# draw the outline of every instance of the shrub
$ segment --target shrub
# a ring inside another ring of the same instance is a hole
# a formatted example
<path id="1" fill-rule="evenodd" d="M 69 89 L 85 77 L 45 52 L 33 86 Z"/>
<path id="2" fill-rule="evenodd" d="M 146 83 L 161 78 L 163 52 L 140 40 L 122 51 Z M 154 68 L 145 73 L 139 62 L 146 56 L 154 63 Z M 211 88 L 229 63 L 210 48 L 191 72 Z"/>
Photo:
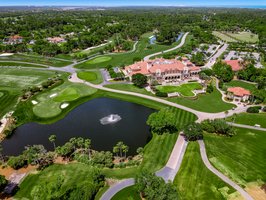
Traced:
<path id="1" fill-rule="evenodd" d="M 214 88 L 212 84 L 209 84 L 207 87 L 206 92 L 208 93 L 212 93 L 214 90 Z"/>
<path id="2" fill-rule="evenodd" d="M 132 77 L 132 81 L 134 84 L 135 85 L 138 87 L 140 87 L 140 88 L 145 86 L 147 83 L 147 76 L 143 75 L 144 74 L 136 73 L 138 74 L 134 74 Z"/>
<path id="3" fill-rule="evenodd" d="M 256 106 L 252 107 L 249 107 L 247 110 L 248 113 L 259 113 L 259 112 L 261 108 L 261 106 Z"/>
<path id="4" fill-rule="evenodd" d="M 211 120 L 207 119 L 209 120 L 204 120 L 201 124 L 201 126 L 202 130 L 206 131 L 206 132 L 219 134 L 224 135 L 231 136 L 235 134 L 235 129 L 234 131 L 233 127 L 226 123 L 226 121 L 222 119 L 217 119 Z"/>
<path id="5" fill-rule="evenodd" d="M 166 92 L 162 92 L 158 90 L 157 90 L 155 94 L 156 96 L 161 97 L 168 97 L 168 94 Z"/>
<path id="6" fill-rule="evenodd" d="M 8 182 L 5 177 L 6 176 L 0 175 L 0 192 L 2 192 L 5 187 L 8 183 Z"/>
<path id="7" fill-rule="evenodd" d="M 24 167 L 27 163 L 27 162 L 22 155 L 18 156 L 11 156 L 8 161 L 7 164 L 14 169 L 18 169 Z"/>
<path id="8" fill-rule="evenodd" d="M 193 123 L 191 124 L 186 127 L 185 126 L 184 133 L 186 140 L 191 141 L 195 141 L 201 139 L 203 139 L 203 131 L 200 124 L 198 123 Z"/>

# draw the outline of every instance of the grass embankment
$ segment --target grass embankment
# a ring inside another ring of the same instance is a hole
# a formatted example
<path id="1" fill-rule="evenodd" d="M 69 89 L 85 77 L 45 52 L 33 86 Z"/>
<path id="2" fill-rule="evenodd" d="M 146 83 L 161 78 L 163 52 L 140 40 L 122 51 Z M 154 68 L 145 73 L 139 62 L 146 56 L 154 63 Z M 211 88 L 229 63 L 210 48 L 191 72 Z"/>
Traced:
<path id="1" fill-rule="evenodd" d="M 239 80 L 233 80 L 229 82 L 224 84 L 225 87 L 223 89 L 225 90 L 229 87 L 241 87 L 246 89 L 252 92 L 256 89 L 256 84 L 253 84 L 249 83 Z"/>
<path id="2" fill-rule="evenodd" d="M 80 79 L 90 82 L 94 84 L 99 84 L 103 82 L 103 79 L 101 74 L 100 71 L 81 71 L 77 73 L 77 75 Z"/>
<path id="3" fill-rule="evenodd" d="M 227 121 L 235 122 L 235 123 L 248 125 L 253 126 L 256 124 L 258 124 L 262 126 L 260 127 L 266 128 L 266 113 L 242 113 L 228 118 L 227 117 Z"/>
<path id="4" fill-rule="evenodd" d="M 222 96 L 220 92 L 215 88 L 214 87 L 214 91 L 212 93 L 200 94 L 197 97 L 193 98 L 185 98 L 179 97 L 169 98 L 169 102 L 170 101 L 189 107 L 196 110 L 204 112 L 208 112 L 212 113 L 221 112 L 232 109 L 234 106 L 235 105 L 228 103 L 224 103 L 226 102 L 222 101 Z"/>
<path id="5" fill-rule="evenodd" d="M 40 64 L 57 67 L 61 67 L 69 65 L 73 63 L 72 61 L 66 61 L 59 59 L 40 56 L 31 55 L 21 54 L 15 54 L 13 55 L 4 57 L 0 57 L 0 61 L 6 61 L 13 62 L 11 61 L 24 62 L 35 63 Z M 14 65 L 17 66 L 18 64 Z"/>
<path id="6" fill-rule="evenodd" d="M 197 142 L 189 142 L 187 149 L 182 162 L 181 167 L 175 178 L 174 183 L 176 186 L 178 191 L 179 199 L 183 200 L 198 199 L 196 200 L 215 199 L 229 199 L 227 195 L 233 195 L 234 189 L 229 186 L 205 167 L 200 155 L 199 146 Z"/>
<path id="7" fill-rule="evenodd" d="M 147 95 L 151 95 L 154 96 L 150 91 L 149 93 L 146 89 L 145 91 L 145 88 L 140 88 L 132 84 L 107 84 L 109 85 L 105 85 L 104 87 L 120 90 L 134 92 L 143 94 Z"/>
<path id="8" fill-rule="evenodd" d="M 73 186 L 83 186 L 84 184 L 88 186 L 89 190 L 94 183 L 93 176 L 92 167 L 88 165 L 77 163 L 72 163 L 74 164 L 62 165 L 55 164 L 41 171 L 36 174 L 31 174 L 27 176 L 21 184 L 18 191 L 15 195 L 15 199 L 34 199 L 36 198 L 33 193 L 33 192 L 37 187 L 41 188 L 47 185 L 56 184 L 59 177 L 63 177 L 63 184 L 53 189 L 56 189 L 55 193 L 59 194 L 59 190 L 61 194 L 66 193 L 67 189 L 74 188 Z M 52 194 L 47 194 L 48 196 Z"/>
<path id="9" fill-rule="evenodd" d="M 115 196 L 110 200 L 141 200 L 140 194 L 139 193 L 135 187 L 136 186 L 129 186 L 115 194 Z"/>
<path id="10" fill-rule="evenodd" d="M 189 84 L 184 84 L 177 86 L 157 86 L 156 88 L 160 91 L 166 93 L 172 93 L 177 92 L 184 96 L 192 96 L 196 95 L 191 91 L 196 90 L 202 89 L 202 88 L 201 84 L 197 83 L 187 83 Z"/>
<path id="11" fill-rule="evenodd" d="M 149 39 L 147 34 L 146 34 L 141 37 L 141 38 L 136 47 L 136 51 L 127 53 L 119 53 L 106 55 L 98 56 L 98 57 L 83 63 L 79 64 L 75 66 L 76 68 L 85 69 L 90 69 L 94 68 L 105 67 L 108 65 L 116 66 L 127 65 L 132 64 L 135 57 L 142 58 L 150 54 L 166 50 L 175 46 L 179 44 L 181 40 L 170 45 L 155 44 L 151 45 L 149 43 Z M 106 58 L 101 61 L 103 62 L 99 62 L 101 57 Z"/>
<path id="12" fill-rule="evenodd" d="M 266 182 L 266 161 L 265 157 L 266 147 L 265 132 L 253 130 L 237 128 L 236 127 L 237 133 L 234 137 L 223 137 L 212 134 L 205 134 L 204 136 L 207 152 L 208 157 L 211 163 L 220 171 L 224 174 L 228 176 L 234 181 L 243 187 L 246 187 L 248 183 L 253 182 Z"/>

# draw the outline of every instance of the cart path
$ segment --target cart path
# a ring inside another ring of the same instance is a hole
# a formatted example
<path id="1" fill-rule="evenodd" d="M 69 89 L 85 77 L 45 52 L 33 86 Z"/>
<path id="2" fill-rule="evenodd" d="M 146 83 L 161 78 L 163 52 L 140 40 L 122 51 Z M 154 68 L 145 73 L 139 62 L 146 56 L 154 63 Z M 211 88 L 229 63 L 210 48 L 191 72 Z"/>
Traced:
<path id="1" fill-rule="evenodd" d="M 231 186 L 237 191 L 247 200 L 253 200 L 253 198 L 242 188 L 241 187 L 226 176 L 220 172 L 214 167 L 211 164 L 208 159 L 206 152 L 205 144 L 204 144 L 203 140 L 199 140 L 198 142 L 200 146 L 200 151 L 201 157 L 203 161 L 205 166 L 213 173 L 225 182 Z"/>

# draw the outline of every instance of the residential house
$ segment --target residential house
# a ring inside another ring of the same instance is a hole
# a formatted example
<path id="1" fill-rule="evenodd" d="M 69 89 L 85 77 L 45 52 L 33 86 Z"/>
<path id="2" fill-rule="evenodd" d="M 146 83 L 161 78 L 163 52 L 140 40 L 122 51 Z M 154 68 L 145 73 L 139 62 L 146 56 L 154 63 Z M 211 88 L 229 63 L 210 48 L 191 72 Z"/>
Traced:
<path id="1" fill-rule="evenodd" d="M 248 101 L 251 94 L 250 91 L 245 89 L 241 87 L 229 87 L 227 90 L 227 98 L 235 101 Z"/>

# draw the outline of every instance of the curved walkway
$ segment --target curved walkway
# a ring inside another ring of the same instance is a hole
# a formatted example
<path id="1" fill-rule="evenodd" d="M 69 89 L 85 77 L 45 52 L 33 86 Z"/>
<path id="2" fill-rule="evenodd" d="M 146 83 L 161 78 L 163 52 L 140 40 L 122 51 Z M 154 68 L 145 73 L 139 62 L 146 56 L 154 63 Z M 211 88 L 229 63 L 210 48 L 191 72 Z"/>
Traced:
<path id="1" fill-rule="evenodd" d="M 185 42 L 186 38 L 188 34 L 188 32 L 184 34 L 182 38 L 180 43 L 176 46 L 170 49 L 164 50 L 162 53 L 162 51 L 148 55 L 144 57 L 144 61 L 149 60 L 151 57 L 159 55 L 163 53 L 166 53 L 177 49 L 183 46 Z"/>
<path id="2" fill-rule="evenodd" d="M 200 149 L 201 157 L 206 167 L 217 176 L 225 182 L 231 186 L 236 190 L 247 200 L 253 200 L 253 198 L 242 188 L 234 182 L 231 180 L 226 176 L 220 172 L 215 168 L 212 166 L 208 159 L 206 152 L 205 144 L 204 144 L 203 140 L 199 140 L 198 142 L 200 146 Z"/>
<path id="3" fill-rule="evenodd" d="M 184 156 L 187 145 L 187 143 L 181 133 L 180 133 L 174 147 L 166 165 L 160 170 L 155 173 L 157 177 L 158 176 L 163 178 L 165 182 L 173 181 L 181 165 L 183 157 Z M 117 193 L 123 189 L 127 187 L 131 186 L 135 184 L 134 178 L 128 178 L 130 179 L 125 179 L 117 183 L 111 187 L 104 193 L 100 199 L 101 200 L 109 200 Z"/>

